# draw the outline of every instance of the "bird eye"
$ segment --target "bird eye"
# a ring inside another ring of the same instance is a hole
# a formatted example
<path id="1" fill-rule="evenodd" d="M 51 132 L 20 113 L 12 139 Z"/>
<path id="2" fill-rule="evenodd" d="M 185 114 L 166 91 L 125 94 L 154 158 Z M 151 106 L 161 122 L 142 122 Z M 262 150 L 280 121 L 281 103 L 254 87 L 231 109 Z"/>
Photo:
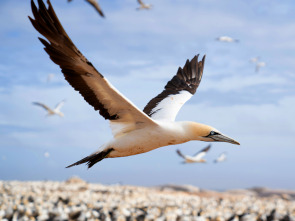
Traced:
<path id="1" fill-rule="evenodd" d="M 220 133 L 214 132 L 216 131 L 212 131 L 211 130 L 210 135 L 218 135 Z"/>

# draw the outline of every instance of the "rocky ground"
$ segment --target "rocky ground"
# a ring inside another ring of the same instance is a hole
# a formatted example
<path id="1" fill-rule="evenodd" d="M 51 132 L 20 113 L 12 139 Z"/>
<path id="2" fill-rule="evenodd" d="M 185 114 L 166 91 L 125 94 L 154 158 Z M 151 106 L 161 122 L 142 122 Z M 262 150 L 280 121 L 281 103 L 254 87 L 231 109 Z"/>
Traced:
<path id="1" fill-rule="evenodd" d="M 0 181 L 0 220 L 89 220 L 122 221 L 126 220 L 131 221 L 190 221 L 221 220 L 250 221 L 258 220 L 261 221 L 267 221 L 276 220 L 280 221 L 295 220 L 295 192 L 279 190 L 273 190 L 262 188 L 255 188 L 247 190 L 234 190 L 223 192 L 219 192 L 200 190 L 196 187 L 171 185 L 150 188 L 130 186 L 112 185 L 106 185 L 87 183 L 77 178 L 72 178 L 65 182 L 51 182 L 53 181 L 38 182 Z"/>

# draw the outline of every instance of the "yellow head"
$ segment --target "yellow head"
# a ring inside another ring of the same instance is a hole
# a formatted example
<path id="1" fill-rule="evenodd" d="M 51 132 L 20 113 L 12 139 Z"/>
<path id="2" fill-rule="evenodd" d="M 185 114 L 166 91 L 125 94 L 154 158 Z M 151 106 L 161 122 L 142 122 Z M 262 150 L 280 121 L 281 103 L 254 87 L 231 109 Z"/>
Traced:
<path id="1" fill-rule="evenodd" d="M 240 145 L 240 143 L 229 137 L 224 135 L 216 129 L 210 126 L 194 122 L 189 122 L 189 126 L 188 128 L 190 132 L 190 133 L 194 140 L 198 140 L 210 142 L 226 142 L 238 145 Z"/>

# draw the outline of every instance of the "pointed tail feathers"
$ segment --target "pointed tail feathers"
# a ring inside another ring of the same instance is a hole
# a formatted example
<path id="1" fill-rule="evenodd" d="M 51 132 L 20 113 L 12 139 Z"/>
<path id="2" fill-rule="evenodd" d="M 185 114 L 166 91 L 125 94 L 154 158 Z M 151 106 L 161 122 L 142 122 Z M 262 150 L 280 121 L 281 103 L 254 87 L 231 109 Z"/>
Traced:
<path id="1" fill-rule="evenodd" d="M 70 167 L 79 165 L 85 163 L 87 163 L 88 167 L 88 169 L 92 167 L 93 165 L 102 160 L 108 156 L 110 152 L 114 150 L 115 149 L 111 148 L 104 151 L 97 153 L 92 154 L 84 158 L 79 161 L 75 162 L 75 163 L 68 166 L 65 168 L 70 168 Z"/>

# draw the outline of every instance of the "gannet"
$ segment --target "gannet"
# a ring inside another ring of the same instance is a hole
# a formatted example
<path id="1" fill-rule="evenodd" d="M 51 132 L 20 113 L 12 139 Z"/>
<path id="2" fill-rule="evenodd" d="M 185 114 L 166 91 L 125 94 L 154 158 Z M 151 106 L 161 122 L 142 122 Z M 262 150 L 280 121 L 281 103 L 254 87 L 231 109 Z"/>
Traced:
<path id="1" fill-rule="evenodd" d="M 102 17 L 105 17 L 103 12 L 100 6 L 101 5 L 99 5 L 97 0 L 85 0 L 90 4 L 91 4 Z M 68 0 L 68 2 L 70 2 L 73 0 Z"/>
<path id="2" fill-rule="evenodd" d="M 255 64 L 256 66 L 255 67 L 255 71 L 258 72 L 259 72 L 260 68 L 266 66 L 266 63 L 258 60 L 260 60 L 260 57 L 253 57 L 255 58 L 251 58 L 250 61 L 251 62 Z"/>
<path id="3" fill-rule="evenodd" d="M 229 42 L 230 43 L 235 42 L 239 42 L 239 40 L 238 39 L 234 39 L 230 37 L 226 36 L 221 36 L 215 39 L 218 41 L 223 42 Z"/>
<path id="4" fill-rule="evenodd" d="M 54 74 L 52 73 L 50 74 L 48 74 L 47 79 L 47 83 L 48 83 L 54 78 Z"/>
<path id="5" fill-rule="evenodd" d="M 259 61 L 260 57 L 258 56 L 259 57 L 254 57 L 249 60 L 251 63 L 257 63 Z"/>
<path id="6" fill-rule="evenodd" d="M 64 115 L 60 110 L 62 106 L 63 106 L 65 101 L 64 100 L 62 101 L 56 105 L 57 106 L 53 109 L 50 108 L 46 105 L 42 103 L 38 102 L 33 102 L 34 105 L 40 106 L 44 108 L 47 112 L 47 116 L 58 115 L 61 117 L 64 117 Z"/>
<path id="7" fill-rule="evenodd" d="M 222 153 L 218 156 L 219 157 L 215 159 L 214 162 L 215 163 L 217 163 L 222 162 L 226 160 L 226 152 Z"/>
<path id="8" fill-rule="evenodd" d="M 53 62 L 60 66 L 61 70 L 69 84 L 83 96 L 85 100 L 107 120 L 109 120 L 113 135 L 113 139 L 99 147 L 97 151 L 77 162 L 68 166 L 69 167 L 87 162 L 88 168 L 105 158 L 124 157 L 144 153 L 155 149 L 164 146 L 179 144 L 193 140 L 212 142 L 216 141 L 221 142 L 226 142 L 234 144 L 239 144 L 238 142 L 224 135 L 216 129 L 210 126 L 195 122 L 183 121 L 175 122 L 175 118 L 182 105 L 194 95 L 201 80 L 204 66 L 205 56 L 200 62 L 197 55 L 191 61 L 187 60 L 183 68 L 179 68 L 176 75 L 168 82 L 163 91 L 149 102 L 142 111 L 124 96 L 100 73 L 95 68 L 82 54 L 74 44 L 63 28 L 49 0 L 47 9 L 42 0 L 38 0 L 39 8 L 38 10 L 33 0 L 31 0 L 32 11 L 35 19 L 29 17 L 35 29 L 47 39 L 39 38 L 49 56 Z"/>
<path id="9" fill-rule="evenodd" d="M 203 149 L 192 156 L 187 155 L 183 155 L 180 151 L 181 150 L 177 150 L 177 154 L 185 160 L 183 163 L 204 163 L 207 161 L 204 159 L 203 158 L 207 153 L 210 149 L 211 147 L 211 145 L 206 146 L 208 147 L 203 148 Z"/>
<path id="10" fill-rule="evenodd" d="M 258 72 L 259 72 L 259 71 L 261 67 L 265 67 L 266 65 L 266 63 L 264 62 L 257 62 L 256 65 L 255 71 Z"/>
<path id="11" fill-rule="evenodd" d="M 141 1 L 142 0 L 137 0 L 140 5 L 141 6 L 136 9 L 139 10 L 144 9 L 148 10 L 152 8 L 152 5 L 150 4 L 146 4 Z"/>

